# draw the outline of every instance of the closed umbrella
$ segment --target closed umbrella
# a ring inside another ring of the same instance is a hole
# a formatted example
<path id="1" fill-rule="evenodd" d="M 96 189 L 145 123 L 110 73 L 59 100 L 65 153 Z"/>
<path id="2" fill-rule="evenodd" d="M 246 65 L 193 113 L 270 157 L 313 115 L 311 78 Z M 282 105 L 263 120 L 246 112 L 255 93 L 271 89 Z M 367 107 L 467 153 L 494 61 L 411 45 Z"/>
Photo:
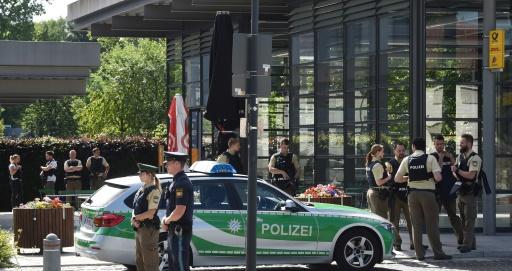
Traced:
<path id="1" fill-rule="evenodd" d="M 219 12 L 216 16 L 214 24 L 214 28 L 211 45 L 209 68 L 209 93 L 205 115 L 206 119 L 211 121 L 220 132 L 218 138 L 218 142 L 228 142 L 221 137 L 232 137 L 233 133 L 224 133 L 227 131 L 232 131 L 238 129 L 240 124 L 240 114 L 243 109 L 243 99 L 232 97 L 232 63 L 233 30 L 232 21 L 230 15 L 225 12 Z M 224 146 L 218 148 L 218 153 L 225 151 Z"/>
<path id="2" fill-rule="evenodd" d="M 184 103 L 182 95 L 176 94 L 173 99 L 170 106 L 168 113 L 170 123 L 168 133 L 168 151 L 180 152 L 184 153 L 188 153 L 189 149 L 188 119 L 188 111 Z"/>

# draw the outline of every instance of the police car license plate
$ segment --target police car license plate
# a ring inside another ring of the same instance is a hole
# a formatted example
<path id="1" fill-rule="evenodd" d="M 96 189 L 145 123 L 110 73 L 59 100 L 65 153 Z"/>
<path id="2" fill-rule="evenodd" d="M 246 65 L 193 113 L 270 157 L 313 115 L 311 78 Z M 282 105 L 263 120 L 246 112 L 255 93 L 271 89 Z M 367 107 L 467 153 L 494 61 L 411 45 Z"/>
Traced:
<path id="1" fill-rule="evenodd" d="M 90 230 L 94 229 L 93 219 L 92 218 L 84 217 L 82 219 L 82 224 L 85 228 Z"/>

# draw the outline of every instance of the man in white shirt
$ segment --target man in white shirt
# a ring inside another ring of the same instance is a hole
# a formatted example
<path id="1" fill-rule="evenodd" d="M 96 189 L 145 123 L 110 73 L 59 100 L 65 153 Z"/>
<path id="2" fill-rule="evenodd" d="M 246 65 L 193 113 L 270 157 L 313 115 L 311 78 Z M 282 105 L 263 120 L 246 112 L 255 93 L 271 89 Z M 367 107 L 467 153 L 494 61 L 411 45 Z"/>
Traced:
<path id="1" fill-rule="evenodd" d="M 50 190 L 54 190 L 55 188 L 56 178 L 57 162 L 54 158 L 54 152 L 52 151 L 46 151 L 45 155 L 46 161 L 47 161 L 45 165 L 40 167 L 41 168 L 41 172 L 40 176 L 42 177 L 43 185 L 44 188 Z"/>

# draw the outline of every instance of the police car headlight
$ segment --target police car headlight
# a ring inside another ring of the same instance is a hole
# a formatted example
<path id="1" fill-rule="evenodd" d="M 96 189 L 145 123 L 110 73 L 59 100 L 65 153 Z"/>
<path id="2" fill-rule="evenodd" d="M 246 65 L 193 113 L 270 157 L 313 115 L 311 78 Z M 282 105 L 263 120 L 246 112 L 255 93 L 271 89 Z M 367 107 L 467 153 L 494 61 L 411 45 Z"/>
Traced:
<path id="1" fill-rule="evenodd" d="M 394 226 L 390 223 L 386 222 L 384 222 L 380 224 L 381 226 L 390 232 L 394 232 L 393 231 Z"/>

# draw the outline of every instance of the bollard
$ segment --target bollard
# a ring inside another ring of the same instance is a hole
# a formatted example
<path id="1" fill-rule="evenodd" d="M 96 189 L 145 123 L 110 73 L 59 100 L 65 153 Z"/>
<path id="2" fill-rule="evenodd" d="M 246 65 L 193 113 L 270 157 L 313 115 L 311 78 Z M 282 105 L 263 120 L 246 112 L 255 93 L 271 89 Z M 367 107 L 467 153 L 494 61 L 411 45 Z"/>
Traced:
<path id="1" fill-rule="evenodd" d="M 61 264 L 60 260 L 61 252 L 61 242 L 57 235 L 50 233 L 46 237 L 43 241 L 43 271 L 61 271 Z"/>

